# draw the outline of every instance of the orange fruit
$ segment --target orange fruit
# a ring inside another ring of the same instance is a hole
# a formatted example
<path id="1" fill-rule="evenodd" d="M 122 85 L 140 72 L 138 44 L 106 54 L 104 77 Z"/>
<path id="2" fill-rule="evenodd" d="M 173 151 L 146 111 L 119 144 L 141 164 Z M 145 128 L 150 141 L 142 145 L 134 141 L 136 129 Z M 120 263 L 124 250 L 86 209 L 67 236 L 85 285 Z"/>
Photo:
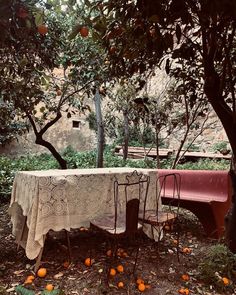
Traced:
<path id="1" fill-rule="evenodd" d="M 32 284 L 34 282 L 32 281 L 34 280 L 30 279 L 27 278 L 24 283 L 24 285 L 28 284 Z"/>
<path id="2" fill-rule="evenodd" d="M 120 283 L 119 281 L 117 285 L 118 287 L 119 288 L 123 288 L 124 286 L 124 284 L 121 280 Z"/>
<path id="3" fill-rule="evenodd" d="M 191 249 L 187 247 L 183 248 L 182 252 L 188 254 L 192 253 L 191 252 Z"/>
<path id="4" fill-rule="evenodd" d="M 92 265 L 92 261 L 91 258 L 86 258 L 84 262 L 85 265 L 87 266 L 91 266 Z"/>
<path id="5" fill-rule="evenodd" d="M 116 47 L 115 46 L 111 46 L 109 50 L 110 53 L 113 54 L 116 52 Z"/>
<path id="6" fill-rule="evenodd" d="M 55 287 L 51 284 L 47 284 L 45 288 L 47 291 L 52 291 L 54 288 Z"/>
<path id="7" fill-rule="evenodd" d="M 70 262 L 69 261 L 65 261 L 63 264 L 64 269 L 65 268 L 68 268 L 70 264 Z"/>
<path id="8" fill-rule="evenodd" d="M 46 35 L 48 31 L 48 28 L 43 24 L 42 24 L 38 26 L 37 29 L 39 33 L 39 34 L 44 35 Z"/>
<path id="9" fill-rule="evenodd" d="M 111 268 L 109 272 L 110 276 L 115 276 L 116 274 L 116 270 L 113 268 Z"/>
<path id="10" fill-rule="evenodd" d="M 42 278 L 46 276 L 47 272 L 46 268 L 39 268 L 39 270 L 37 272 L 38 277 L 41 277 Z"/>
<path id="11" fill-rule="evenodd" d="M 136 282 L 139 286 L 139 284 L 144 284 L 144 280 L 140 278 L 139 277 L 136 281 Z"/>
<path id="12" fill-rule="evenodd" d="M 174 239 L 173 242 L 173 244 L 177 245 L 178 244 L 178 240 Z"/>
<path id="13" fill-rule="evenodd" d="M 124 272 L 124 267 L 122 265 L 118 265 L 117 267 L 117 271 L 120 273 Z"/>
<path id="14" fill-rule="evenodd" d="M 125 249 L 119 248 L 118 248 L 116 253 L 118 257 L 119 255 L 120 257 L 123 256 L 124 250 Z"/>
<path id="15" fill-rule="evenodd" d="M 112 256 L 112 250 L 109 249 L 106 253 L 107 256 L 110 257 Z"/>
<path id="16" fill-rule="evenodd" d="M 34 275 L 30 275 L 26 277 L 28 278 L 25 280 L 32 280 L 32 282 L 35 278 L 35 276 Z"/>
<path id="17" fill-rule="evenodd" d="M 229 285 L 230 284 L 230 280 L 228 278 L 224 277 L 223 276 L 222 280 L 224 284 L 225 285 Z"/>
<path id="18" fill-rule="evenodd" d="M 80 33 L 82 37 L 87 37 L 89 33 L 89 31 L 87 27 L 83 26 L 82 28 L 81 26 Z"/>
<path id="19" fill-rule="evenodd" d="M 181 276 L 182 280 L 187 281 L 189 281 L 190 278 L 188 274 L 184 274 Z"/>
<path id="20" fill-rule="evenodd" d="M 141 292 L 145 291 L 146 287 L 144 283 L 140 283 L 138 286 L 138 290 Z"/>
<path id="21" fill-rule="evenodd" d="M 189 295 L 190 292 L 189 289 L 185 288 L 182 288 L 178 290 L 179 295 L 180 294 Z"/>

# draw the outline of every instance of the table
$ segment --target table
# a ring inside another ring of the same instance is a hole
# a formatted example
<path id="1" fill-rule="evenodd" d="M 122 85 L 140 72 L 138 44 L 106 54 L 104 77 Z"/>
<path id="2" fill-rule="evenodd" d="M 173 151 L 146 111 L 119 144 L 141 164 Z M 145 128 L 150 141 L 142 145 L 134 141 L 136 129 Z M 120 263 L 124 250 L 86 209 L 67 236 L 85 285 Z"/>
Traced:
<path id="1" fill-rule="evenodd" d="M 104 168 L 82 169 L 55 170 L 37 171 L 22 171 L 17 173 L 14 180 L 9 211 L 13 227 L 12 231 L 20 245 L 25 249 L 26 255 L 29 259 L 35 259 L 43 248 L 44 244 L 45 236 L 50 230 L 59 231 L 63 229 L 69 230 L 73 228 L 88 227 L 92 218 L 96 218 L 113 212 L 114 208 L 113 189 L 113 184 L 115 179 L 121 181 L 125 180 L 126 175 L 136 170 L 150 176 L 150 183 L 146 207 L 148 209 L 155 208 L 156 183 L 157 171 L 154 169 L 147 169 L 125 168 L 121 168 Z M 26 225 L 23 234 L 22 229 L 24 226 L 24 217 L 26 217 Z"/>

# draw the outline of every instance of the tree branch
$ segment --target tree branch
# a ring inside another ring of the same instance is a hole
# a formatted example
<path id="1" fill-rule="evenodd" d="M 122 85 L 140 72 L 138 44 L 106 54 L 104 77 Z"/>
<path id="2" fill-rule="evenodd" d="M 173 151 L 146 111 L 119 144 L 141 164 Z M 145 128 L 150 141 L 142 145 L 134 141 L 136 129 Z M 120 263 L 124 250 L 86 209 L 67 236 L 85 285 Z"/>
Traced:
<path id="1" fill-rule="evenodd" d="M 52 120 L 47 123 L 46 124 L 38 133 L 41 137 L 52 125 L 53 125 L 62 117 L 61 112 L 57 112 L 56 117 Z"/>

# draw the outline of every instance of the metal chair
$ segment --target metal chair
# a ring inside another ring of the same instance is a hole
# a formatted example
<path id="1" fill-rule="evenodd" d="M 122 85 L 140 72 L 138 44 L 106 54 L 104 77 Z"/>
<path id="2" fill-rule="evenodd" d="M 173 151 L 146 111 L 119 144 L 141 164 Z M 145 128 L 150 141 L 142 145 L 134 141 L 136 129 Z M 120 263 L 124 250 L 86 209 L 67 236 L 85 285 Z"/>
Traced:
<path id="1" fill-rule="evenodd" d="M 174 221 L 177 229 L 177 256 L 179 261 L 179 228 L 178 223 L 180 194 L 181 178 L 180 174 L 176 173 L 170 173 L 168 174 L 159 176 L 156 181 L 156 208 L 152 210 L 147 210 L 143 213 L 139 215 L 139 222 L 144 222 L 142 223 L 151 226 L 152 235 L 158 245 L 163 236 L 164 229 L 167 227 L 172 228 Z M 161 202 L 160 198 L 165 196 L 168 195 L 171 199 L 166 209 L 159 208 Z M 175 203 L 175 207 L 171 206 Z"/>
<path id="2" fill-rule="evenodd" d="M 135 170 L 131 174 L 127 175 L 125 181 L 120 181 L 116 179 L 114 182 L 114 213 L 107 216 L 102 216 L 101 218 L 95 219 L 90 221 L 91 228 L 102 231 L 103 233 L 107 235 L 108 239 L 113 242 L 113 255 L 116 256 L 117 251 L 119 244 L 123 239 L 133 241 L 136 239 L 138 231 L 142 229 L 142 223 L 139 223 L 138 217 L 140 208 L 144 212 L 145 212 L 147 196 L 150 180 L 150 176 L 139 173 Z M 134 274 L 136 265 L 137 264 L 139 245 L 137 249 L 133 271 Z"/>

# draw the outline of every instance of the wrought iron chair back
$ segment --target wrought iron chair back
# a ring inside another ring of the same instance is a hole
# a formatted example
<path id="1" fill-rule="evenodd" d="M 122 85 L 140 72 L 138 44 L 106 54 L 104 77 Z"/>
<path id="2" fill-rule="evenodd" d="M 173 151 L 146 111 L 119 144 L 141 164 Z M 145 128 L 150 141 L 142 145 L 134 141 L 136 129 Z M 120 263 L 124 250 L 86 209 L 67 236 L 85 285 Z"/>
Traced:
<path id="1" fill-rule="evenodd" d="M 123 202 L 120 197 L 121 193 L 120 192 L 123 187 L 124 199 L 124 205 L 126 213 L 125 229 L 125 234 L 130 234 L 138 229 L 138 215 L 140 207 L 142 212 L 145 212 L 148 192 L 150 181 L 150 176 L 137 172 L 135 169 L 132 173 L 126 176 L 125 181 L 121 181 L 115 180 L 114 183 L 114 196 L 115 216 L 115 220 L 114 218 L 115 223 L 114 228 L 115 226 L 115 234 L 116 232 L 117 222 L 119 218 L 119 214 L 118 210 L 119 204 Z"/>
<path id="2" fill-rule="evenodd" d="M 168 194 L 168 195 L 171 199 L 168 206 L 169 206 L 169 210 L 172 211 L 172 206 L 174 202 L 177 202 L 177 213 L 179 210 L 180 190 L 181 186 L 181 175 L 178 173 L 167 173 L 169 174 L 162 175 L 157 178 L 156 185 L 156 212 L 158 213 L 159 210 L 160 198 L 163 197 Z"/>

